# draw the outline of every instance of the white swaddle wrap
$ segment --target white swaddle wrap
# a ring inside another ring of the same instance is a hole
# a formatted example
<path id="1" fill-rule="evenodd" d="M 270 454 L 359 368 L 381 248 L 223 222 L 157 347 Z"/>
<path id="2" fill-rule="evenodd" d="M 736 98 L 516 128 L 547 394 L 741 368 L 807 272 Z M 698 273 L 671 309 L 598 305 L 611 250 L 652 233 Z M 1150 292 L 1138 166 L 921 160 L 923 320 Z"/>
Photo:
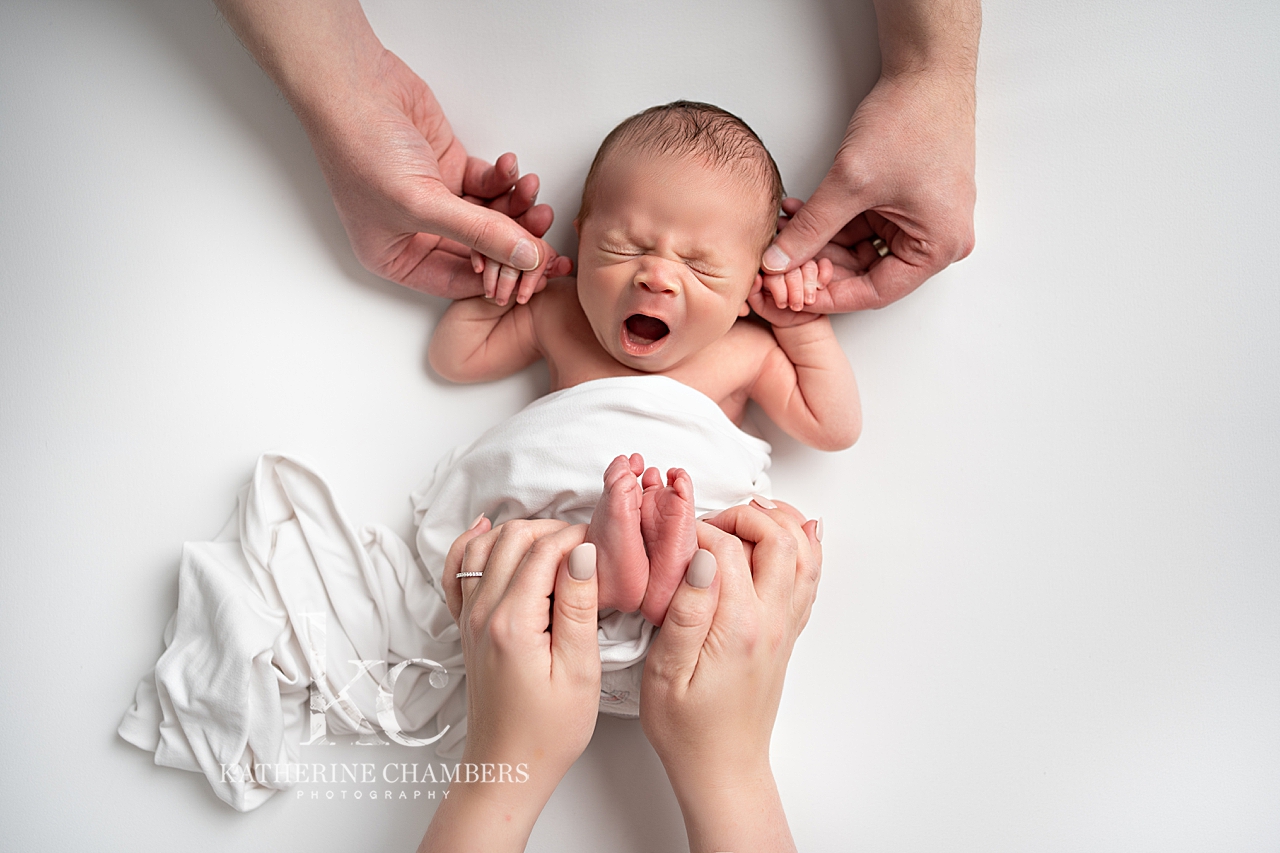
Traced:
<path id="1" fill-rule="evenodd" d="M 433 476 L 413 493 L 419 556 L 438 584 L 450 545 L 481 512 L 496 525 L 515 518 L 555 518 L 576 524 L 589 522 L 603 489 L 603 473 L 615 456 L 641 453 L 647 466 L 685 468 L 692 478 L 698 514 L 745 503 L 753 493 L 767 495 L 771 447 L 765 440 L 743 433 L 707 395 L 664 375 L 638 375 L 593 380 L 546 395 L 441 460 Z M 599 635 L 603 673 L 601 710 L 620 716 L 638 715 L 640 666 L 655 629 L 638 614 L 614 613 L 601 619 Z"/>
<path id="2" fill-rule="evenodd" d="M 238 498 L 236 513 L 213 542 L 185 544 L 180 568 L 178 606 L 164 633 L 166 650 L 142 681 L 118 731 L 128 742 L 155 753 L 155 763 L 203 773 L 219 797 L 242 812 L 255 808 L 291 781 L 254 768 L 298 764 L 303 742 L 315 741 L 322 716 L 330 733 L 388 732 L 389 726 L 427 738 L 444 733 L 434 745 L 440 756 L 457 757 L 466 735 L 464 675 L 459 637 L 438 584 L 451 541 L 482 511 L 497 524 L 513 518 L 557 517 L 572 523 L 587 522 L 602 490 L 602 473 L 616 455 L 640 452 L 649 466 L 686 468 L 693 479 L 698 513 L 742 503 L 753 493 L 768 493 L 769 444 L 743 432 L 704 394 L 664 376 L 600 379 L 547 395 L 445 458 L 413 498 L 423 572 L 407 546 L 392 531 L 374 524 L 355 529 L 344 517 L 326 482 L 305 464 L 281 454 L 265 454 Z M 629 717 L 637 712 L 640 665 L 654 631 L 638 614 L 613 614 L 601 620 L 602 710 Z M 401 668 L 394 686 L 387 680 L 393 667 L 404 661 L 419 661 Z M 363 669 L 356 661 L 379 662 Z"/>

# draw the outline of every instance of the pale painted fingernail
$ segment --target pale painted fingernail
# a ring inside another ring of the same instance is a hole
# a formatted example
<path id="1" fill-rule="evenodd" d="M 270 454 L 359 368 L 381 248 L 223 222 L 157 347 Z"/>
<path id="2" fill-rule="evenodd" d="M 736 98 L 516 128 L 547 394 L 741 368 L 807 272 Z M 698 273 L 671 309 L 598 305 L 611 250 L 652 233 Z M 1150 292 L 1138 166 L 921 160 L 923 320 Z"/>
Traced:
<path id="1" fill-rule="evenodd" d="M 468 528 L 468 531 L 477 529 L 480 525 L 485 519 L 485 514 L 481 513 L 471 524 Z"/>
<path id="2" fill-rule="evenodd" d="M 522 238 L 517 243 L 510 257 L 509 265 L 522 270 L 530 270 L 536 268 L 539 262 L 539 253 L 537 248 L 530 240 Z"/>
<path id="3" fill-rule="evenodd" d="M 712 553 L 704 549 L 699 549 L 695 553 L 686 572 L 686 582 L 691 586 L 701 589 L 707 589 L 714 580 L 717 569 L 716 559 Z"/>
<path id="4" fill-rule="evenodd" d="M 579 581 L 589 580 L 595 574 L 597 558 L 596 546 L 591 543 L 582 543 L 574 548 L 570 553 L 568 563 L 568 571 L 571 577 Z"/>
<path id="5" fill-rule="evenodd" d="M 775 245 L 771 245 L 765 252 L 762 257 L 762 265 L 764 269 L 771 271 L 780 272 L 786 270 L 790 262 L 790 258 L 780 249 Z"/>
<path id="6" fill-rule="evenodd" d="M 824 527 L 823 517 L 818 517 L 815 529 L 815 537 L 818 542 L 821 543 L 823 539 Z"/>
<path id="7" fill-rule="evenodd" d="M 763 496 L 756 494 L 752 494 L 751 501 L 761 507 L 762 509 L 771 510 L 777 509 L 777 505 L 769 499 Z"/>
<path id="8" fill-rule="evenodd" d="M 709 511 L 700 516 L 697 517 L 697 520 L 704 521 L 709 521 L 715 518 L 720 515 L 722 511 Z"/>

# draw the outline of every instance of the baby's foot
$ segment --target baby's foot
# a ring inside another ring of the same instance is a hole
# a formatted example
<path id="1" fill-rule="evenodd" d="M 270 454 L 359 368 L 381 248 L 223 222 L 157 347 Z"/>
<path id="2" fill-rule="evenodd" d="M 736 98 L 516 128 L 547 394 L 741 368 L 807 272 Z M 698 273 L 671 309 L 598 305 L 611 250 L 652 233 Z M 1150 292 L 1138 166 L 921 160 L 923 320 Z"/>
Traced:
<path id="1" fill-rule="evenodd" d="M 644 469 L 643 458 L 638 454 L 616 457 L 604 473 L 604 490 L 588 527 L 586 541 L 595 544 L 597 549 L 598 600 L 600 609 L 613 608 L 623 612 L 632 612 L 639 609 L 645 594 L 649 569 L 640 527 L 642 492 L 638 478 Z"/>
<path id="2" fill-rule="evenodd" d="M 674 468 L 667 471 L 667 485 L 663 486 L 661 476 L 657 469 L 651 468 L 644 472 L 640 519 L 640 528 L 648 558 L 648 583 L 641 609 L 644 617 L 657 626 L 662 624 L 671 600 L 697 548 L 693 486 L 690 476 L 682 469 Z"/>

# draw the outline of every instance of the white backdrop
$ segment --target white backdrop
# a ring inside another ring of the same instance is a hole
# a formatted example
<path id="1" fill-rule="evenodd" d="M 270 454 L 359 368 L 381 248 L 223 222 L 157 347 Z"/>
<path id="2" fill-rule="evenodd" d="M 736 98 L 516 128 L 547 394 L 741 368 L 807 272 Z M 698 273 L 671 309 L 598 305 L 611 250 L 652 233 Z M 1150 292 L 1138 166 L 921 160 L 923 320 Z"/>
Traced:
<path id="1" fill-rule="evenodd" d="M 862 383 L 866 431 L 853 450 L 829 456 L 772 433 L 776 492 L 826 520 L 827 565 L 815 616 L 796 649 L 773 743 L 774 768 L 802 850 L 1275 851 L 1280 842 L 1280 460 L 1271 440 L 1280 417 L 1280 279 L 1273 262 L 1280 219 L 1280 8 L 1273 3 L 990 3 L 986 7 L 979 87 L 977 251 L 900 304 L 835 324 Z M 6 761 L 0 772 L 0 846 L 7 850 L 411 850 L 430 818 L 429 803 L 272 801 L 250 816 L 231 812 L 196 775 L 159 768 L 113 733 L 174 605 L 180 543 L 216 533 L 260 451 L 301 453 L 328 475 L 351 518 L 411 529 L 406 495 L 445 451 L 520 407 L 546 387 L 540 369 L 485 387 L 449 387 L 426 367 L 425 343 L 445 303 L 378 281 L 355 263 L 304 135 L 285 103 L 206 3 L 9 1 L 0 7 L 0 596 Z M 622 116 L 678 96 L 714 101 L 744 116 L 774 150 L 791 193 L 807 196 L 824 172 L 849 112 L 876 75 L 874 16 L 868 3 L 818 2 L 369 2 L 378 34 L 432 85 L 471 151 L 490 158 L 515 149 L 561 217 L 550 236 L 567 252 L 580 183 L 598 140 Z M 606 719 L 534 830 L 531 850 L 672 850 L 684 844 L 678 809 L 637 724 Z"/>

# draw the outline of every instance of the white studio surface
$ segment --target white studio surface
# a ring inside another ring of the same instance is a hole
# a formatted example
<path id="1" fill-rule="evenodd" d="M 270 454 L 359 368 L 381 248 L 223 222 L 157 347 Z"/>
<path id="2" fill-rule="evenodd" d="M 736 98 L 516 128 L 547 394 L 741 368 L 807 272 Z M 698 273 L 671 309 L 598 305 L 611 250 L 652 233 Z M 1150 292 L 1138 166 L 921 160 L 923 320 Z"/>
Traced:
<path id="1" fill-rule="evenodd" d="M 853 450 L 828 456 L 772 433 L 775 493 L 826 519 L 826 568 L 815 614 L 794 655 L 773 744 L 774 770 L 801 850 L 1272 851 L 1280 848 L 1280 423 L 1280 277 L 1272 251 L 1280 225 L 1280 8 L 1273 3 L 991 3 L 986 5 L 979 80 L 977 251 L 896 306 L 836 322 L 863 389 L 865 433 Z M 114 734 L 174 605 L 180 544 L 216 533 L 260 452 L 276 448 L 308 458 L 329 478 L 353 522 L 383 521 L 410 538 L 408 494 L 442 454 L 528 402 L 546 385 L 539 369 L 491 386 L 449 387 L 426 367 L 426 340 L 445 303 L 378 280 L 355 263 L 304 134 L 284 102 L 207 3 L 10 1 L 0 6 L 0 628 L 3 640 L 5 764 L 0 773 L 0 846 L 5 850 L 411 850 L 424 832 L 431 803 L 275 799 L 251 815 L 233 813 L 197 775 L 160 767 Z M 824 173 L 850 111 L 876 77 L 874 17 L 868 2 L 541 3 L 370 2 L 374 30 L 432 85 L 469 150 L 490 159 L 514 149 L 559 215 L 551 239 L 567 252 L 580 183 L 601 136 L 628 113 L 681 96 L 715 102 L 745 117 L 773 150 L 792 194 L 807 196 Z M 606 719 L 534 829 L 530 850 L 675 850 L 685 843 L 677 805 L 637 724 Z"/>

